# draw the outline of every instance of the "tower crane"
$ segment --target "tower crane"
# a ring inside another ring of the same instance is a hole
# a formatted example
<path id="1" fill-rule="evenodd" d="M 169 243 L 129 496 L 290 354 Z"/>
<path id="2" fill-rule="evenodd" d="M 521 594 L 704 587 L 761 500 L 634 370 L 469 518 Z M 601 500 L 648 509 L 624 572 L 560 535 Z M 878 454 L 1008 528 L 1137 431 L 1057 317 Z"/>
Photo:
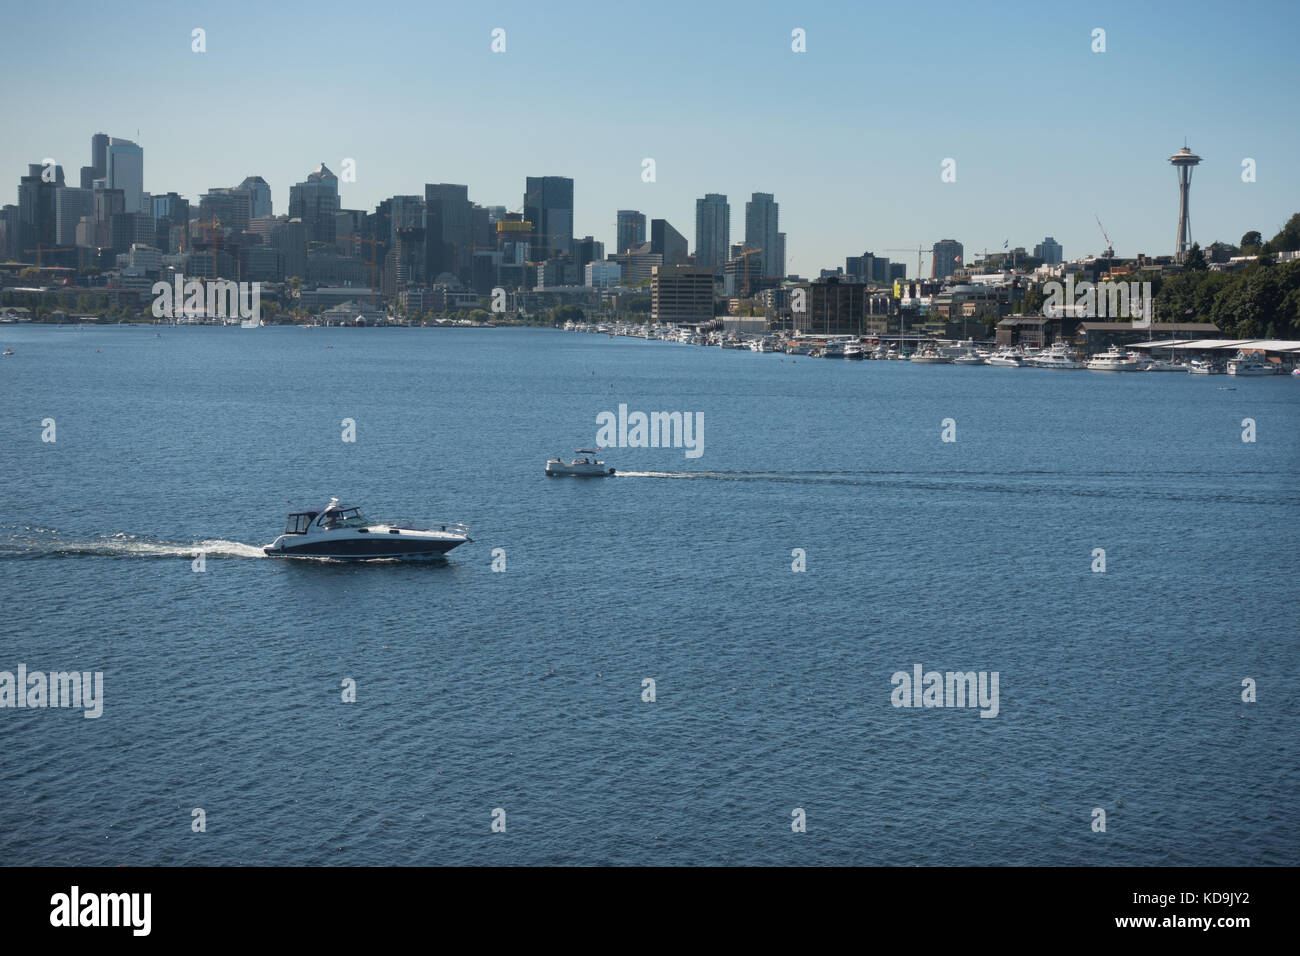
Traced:
<path id="1" fill-rule="evenodd" d="M 1101 230 L 1106 243 L 1105 256 L 1108 259 L 1113 259 L 1115 256 L 1113 246 L 1097 214 L 1095 214 L 1095 217 Z"/>

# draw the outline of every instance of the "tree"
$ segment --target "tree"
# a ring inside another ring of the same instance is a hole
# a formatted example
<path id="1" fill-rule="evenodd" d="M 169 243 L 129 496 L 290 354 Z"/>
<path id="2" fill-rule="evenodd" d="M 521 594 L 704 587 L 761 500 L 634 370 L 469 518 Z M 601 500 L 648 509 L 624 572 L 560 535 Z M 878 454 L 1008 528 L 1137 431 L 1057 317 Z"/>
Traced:
<path id="1" fill-rule="evenodd" d="M 1252 230 L 1245 233 L 1240 240 L 1240 244 L 1243 254 L 1250 255 L 1255 255 L 1263 244 L 1262 234 L 1256 230 Z"/>
<path id="2" fill-rule="evenodd" d="M 1208 267 L 1206 263 L 1205 258 L 1198 243 L 1194 243 L 1187 252 L 1183 261 L 1184 270 L 1189 271 L 1206 271 Z"/>

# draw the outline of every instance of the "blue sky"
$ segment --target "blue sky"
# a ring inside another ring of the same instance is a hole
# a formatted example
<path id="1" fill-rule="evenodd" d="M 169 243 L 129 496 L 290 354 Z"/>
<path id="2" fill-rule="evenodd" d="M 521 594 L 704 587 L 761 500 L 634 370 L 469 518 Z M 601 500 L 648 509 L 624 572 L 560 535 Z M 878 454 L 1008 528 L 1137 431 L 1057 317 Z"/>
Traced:
<path id="1" fill-rule="evenodd" d="M 753 190 L 775 193 L 791 271 L 809 274 L 867 250 L 916 264 L 916 256 L 884 251 L 956 237 L 972 252 L 1057 238 L 1068 258 L 1101 250 L 1098 214 L 1120 255 L 1172 253 L 1177 217 L 1176 178 L 1166 159 L 1186 142 L 1205 160 L 1193 175 L 1192 238 L 1237 241 L 1248 228 L 1270 235 L 1300 206 L 1300 126 L 1294 94 L 1294 37 L 1300 33 L 1300 4 L 1290 2 L 898 4 L 736 3 L 419 3 L 31 4 L 2 0 L 0 196 L 11 203 L 27 164 L 54 156 L 74 185 L 96 130 L 137 140 L 145 150 L 145 189 L 190 196 L 258 174 L 271 184 L 276 213 L 287 212 L 288 188 L 322 160 L 337 172 L 344 156 L 356 159 L 357 181 L 340 187 L 345 208 L 370 208 L 390 194 L 422 193 L 424 182 L 467 182 L 474 201 L 519 209 L 527 174 L 575 177 L 575 232 L 613 243 L 615 210 L 631 207 L 668 220 L 694 243 L 694 200 L 708 191 L 731 199 L 733 242 L 743 238 L 744 204 Z M 207 53 L 190 52 L 193 27 L 207 30 Z M 791 30 L 806 30 L 807 53 L 791 52 Z M 489 49 L 494 27 L 506 29 L 506 53 Z M 957 181 L 941 183 L 941 162 L 956 159 Z M 656 160 L 657 182 L 640 180 L 644 157 Z M 1257 161 L 1257 182 L 1240 180 L 1245 157 Z M 1095 27 L 1106 29 L 1106 53 L 1090 50 Z"/>

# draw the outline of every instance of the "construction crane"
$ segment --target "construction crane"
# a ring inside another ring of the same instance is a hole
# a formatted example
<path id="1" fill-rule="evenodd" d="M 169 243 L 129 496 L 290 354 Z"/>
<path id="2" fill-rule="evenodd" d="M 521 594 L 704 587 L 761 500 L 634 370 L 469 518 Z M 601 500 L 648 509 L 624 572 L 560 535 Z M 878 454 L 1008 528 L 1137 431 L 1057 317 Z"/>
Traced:
<path id="1" fill-rule="evenodd" d="M 740 258 L 744 259 L 744 287 L 743 296 L 747 299 L 750 295 L 749 260 L 749 256 L 760 253 L 764 250 L 761 249 L 749 249 L 733 258 Z"/>
<path id="2" fill-rule="evenodd" d="M 887 248 L 882 251 L 899 251 L 911 253 L 916 252 L 918 260 L 916 279 L 919 280 L 923 279 L 922 269 L 923 255 L 927 251 L 924 246 L 918 245 L 917 249 Z"/>
<path id="3" fill-rule="evenodd" d="M 1095 214 L 1095 217 L 1101 230 L 1106 243 L 1105 258 L 1112 259 L 1115 257 L 1113 246 L 1097 214 Z"/>

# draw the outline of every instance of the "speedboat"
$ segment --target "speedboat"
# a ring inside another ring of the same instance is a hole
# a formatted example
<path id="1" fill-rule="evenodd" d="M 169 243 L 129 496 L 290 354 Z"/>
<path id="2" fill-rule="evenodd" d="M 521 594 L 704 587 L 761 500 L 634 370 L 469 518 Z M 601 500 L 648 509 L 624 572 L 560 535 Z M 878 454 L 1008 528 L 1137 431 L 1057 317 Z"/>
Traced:
<path id="1" fill-rule="evenodd" d="M 553 459 L 546 462 L 545 474 L 549 477 L 565 476 L 584 477 L 602 477 L 615 474 L 615 468 L 606 468 L 605 462 L 597 460 L 594 456 L 598 454 L 598 450 L 592 449 L 577 449 L 576 454 L 584 456 L 567 462 L 560 458 Z"/>
<path id="2" fill-rule="evenodd" d="M 1018 352 L 1009 348 L 1005 348 L 1000 350 L 986 360 L 986 365 L 1001 367 L 1020 367 L 1022 355 Z"/>
<path id="3" fill-rule="evenodd" d="M 460 524 L 445 524 L 436 529 L 424 529 L 369 522 L 357 507 L 339 505 L 338 498 L 332 498 L 325 508 L 289 513 L 285 532 L 263 549 L 267 556 L 346 559 L 350 560 L 440 557 L 461 544 L 472 541 L 465 526 Z"/>
<path id="4" fill-rule="evenodd" d="M 3 351 L 3 355 L 7 356 L 15 354 L 14 350 L 10 348 Z"/>
<path id="5" fill-rule="evenodd" d="M 1028 360 L 1033 367 L 1055 369 L 1081 369 L 1085 367 L 1083 363 L 1075 359 L 1065 343 L 1057 342 L 1047 349 L 1038 353 Z"/>
<path id="6" fill-rule="evenodd" d="M 1087 364 L 1087 369 L 1095 371 L 1129 372 L 1138 370 L 1139 360 L 1116 346 L 1112 346 L 1107 350 L 1093 357 Z"/>

